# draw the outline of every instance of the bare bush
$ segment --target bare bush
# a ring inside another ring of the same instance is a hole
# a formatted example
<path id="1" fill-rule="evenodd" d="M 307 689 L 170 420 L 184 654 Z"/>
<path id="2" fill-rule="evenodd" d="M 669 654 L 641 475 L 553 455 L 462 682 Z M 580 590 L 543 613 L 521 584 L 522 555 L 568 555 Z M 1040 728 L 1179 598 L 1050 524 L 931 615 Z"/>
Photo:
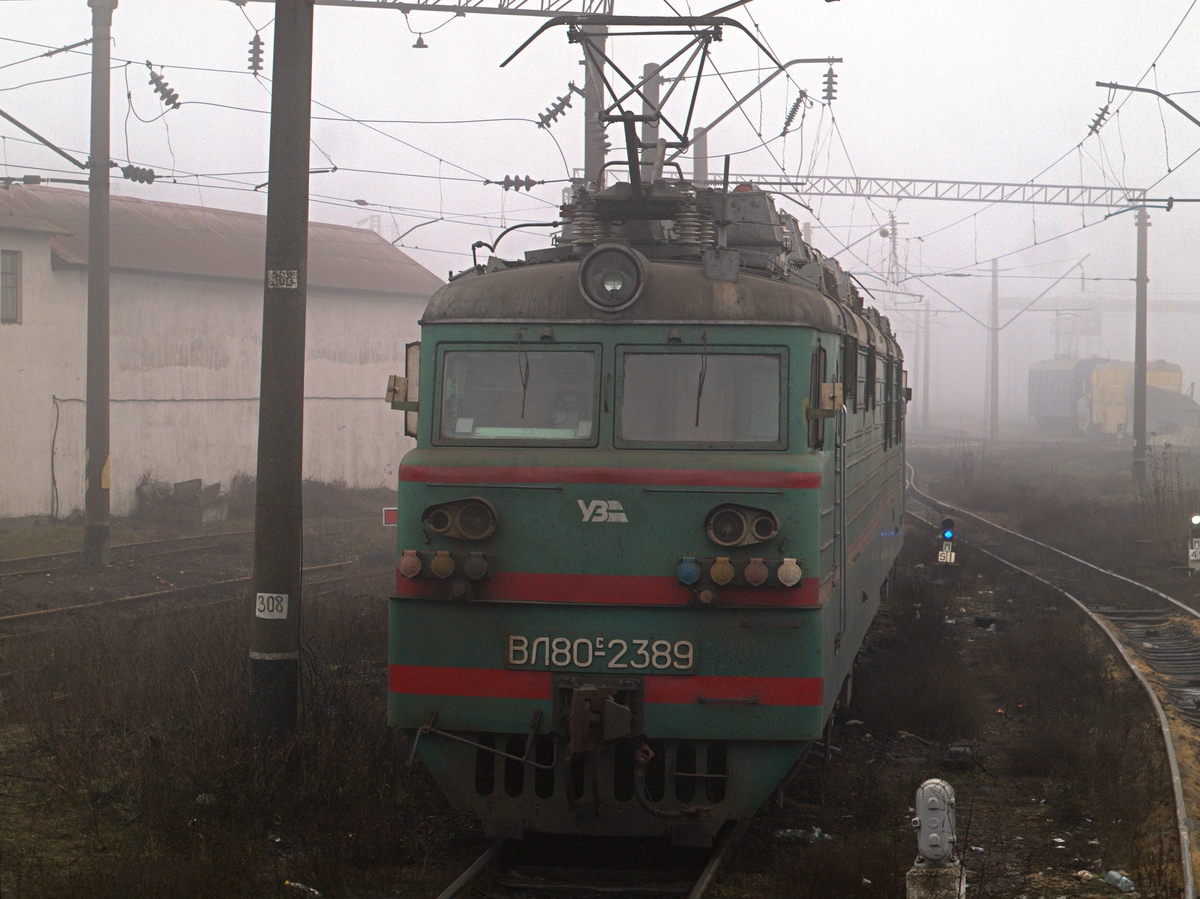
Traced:
<path id="1" fill-rule="evenodd" d="M 287 878 L 336 891 L 374 865 L 416 863 L 442 835 L 435 821 L 416 821 L 414 792 L 428 811 L 433 790 L 418 769 L 406 769 L 404 737 L 386 725 L 386 608 L 378 599 L 339 591 L 304 603 L 301 675 L 302 713 L 292 736 L 278 747 L 256 745 L 248 731 L 248 612 L 241 601 L 194 612 L 129 619 L 99 618 L 9 650 L 7 662 L 29 672 L 9 695 L 5 711 L 10 733 L 19 733 L 23 758 L 54 786 L 48 800 L 85 819 L 93 841 L 108 841 L 120 849 L 113 857 L 92 855 L 68 866 L 43 864 L 36 852 L 5 849 L 6 879 L 18 896 L 157 896 L 269 895 Z"/>

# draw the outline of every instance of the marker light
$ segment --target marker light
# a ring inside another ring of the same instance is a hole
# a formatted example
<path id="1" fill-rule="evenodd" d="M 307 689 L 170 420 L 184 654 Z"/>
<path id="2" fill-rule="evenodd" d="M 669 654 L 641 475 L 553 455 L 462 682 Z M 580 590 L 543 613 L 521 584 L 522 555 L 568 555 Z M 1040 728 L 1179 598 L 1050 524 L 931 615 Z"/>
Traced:
<path id="1" fill-rule="evenodd" d="M 718 557 L 715 561 L 710 570 L 710 576 L 713 582 L 719 586 L 723 586 L 731 582 L 735 573 L 733 566 L 727 557 Z"/>
<path id="2" fill-rule="evenodd" d="M 711 604 L 716 600 L 716 592 L 714 588 L 708 587 L 701 588 L 696 591 L 696 597 L 699 602 L 706 605 Z"/>
<path id="3" fill-rule="evenodd" d="M 678 580 L 681 584 L 689 586 L 697 583 L 701 575 L 701 568 L 694 557 L 685 557 L 680 562 L 677 569 L 677 576 Z"/>
<path id="4" fill-rule="evenodd" d="M 484 556 L 480 553 L 471 553 L 465 561 L 463 565 L 463 570 L 465 575 L 472 580 L 480 580 L 488 574 L 489 568 L 488 564 Z"/>
<path id="5" fill-rule="evenodd" d="M 785 558 L 777 571 L 777 576 L 781 584 L 786 587 L 793 587 L 802 580 L 802 570 L 795 558 Z"/>
<path id="6" fill-rule="evenodd" d="M 1200 515 L 1193 515 L 1190 522 L 1194 525 L 1200 525 Z"/>
<path id="7" fill-rule="evenodd" d="M 401 575 L 407 578 L 413 578 L 420 574 L 422 565 L 421 560 L 416 550 L 404 550 L 398 564 L 398 570 Z"/>
<path id="8" fill-rule="evenodd" d="M 766 581 L 769 573 L 766 566 L 761 558 L 752 558 L 743 573 L 746 582 L 752 586 L 760 586 Z"/>
<path id="9" fill-rule="evenodd" d="M 432 573 L 437 577 L 443 579 L 447 578 L 454 572 L 455 566 L 455 562 L 448 551 L 437 551 L 435 557 L 431 563 L 430 568 Z"/>
<path id="10" fill-rule="evenodd" d="M 644 268 L 640 255 L 627 247 L 616 245 L 605 245 L 591 252 L 581 263 L 579 271 L 579 286 L 587 302 L 594 307 L 603 311 L 613 312 L 625 309 L 638 299 L 644 285 Z"/>
<path id="11" fill-rule="evenodd" d="M 954 524 L 953 519 L 947 518 L 942 521 L 942 527 L 941 538 L 944 540 L 952 540 L 954 537 Z"/>

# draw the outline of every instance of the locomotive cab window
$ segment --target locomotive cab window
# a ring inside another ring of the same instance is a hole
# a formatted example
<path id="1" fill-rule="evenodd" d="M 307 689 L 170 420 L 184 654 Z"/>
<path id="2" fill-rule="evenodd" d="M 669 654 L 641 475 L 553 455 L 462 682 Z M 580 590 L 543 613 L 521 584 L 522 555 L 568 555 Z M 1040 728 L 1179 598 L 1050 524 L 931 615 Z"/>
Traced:
<path id="1" fill-rule="evenodd" d="M 595 445 L 597 438 L 596 415 L 598 390 L 599 352 L 595 347 L 544 348 L 537 346 L 508 345 L 444 349 L 439 352 L 438 443 L 559 444 Z"/>
<path id="2" fill-rule="evenodd" d="M 708 448 L 734 448 L 779 449 L 787 446 L 781 411 L 785 401 L 784 378 L 787 368 L 785 350 L 775 348 L 753 349 L 708 347 L 666 351 L 627 348 L 619 352 L 620 394 L 618 405 L 617 445 L 702 445 Z"/>

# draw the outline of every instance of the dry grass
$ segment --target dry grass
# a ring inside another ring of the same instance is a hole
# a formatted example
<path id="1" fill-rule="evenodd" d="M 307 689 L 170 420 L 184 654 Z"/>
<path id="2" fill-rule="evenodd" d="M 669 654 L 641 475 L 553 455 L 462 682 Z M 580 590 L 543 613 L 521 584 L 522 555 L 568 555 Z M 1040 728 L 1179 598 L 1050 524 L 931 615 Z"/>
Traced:
<path id="1" fill-rule="evenodd" d="M 303 711 L 292 739 L 270 750 L 253 743 L 246 726 L 248 612 L 225 607 L 195 615 L 95 621 L 7 651 L 6 665 L 23 673 L 5 692 L 4 769 L 28 772 L 40 789 L 23 797 L 26 815 L 75 823 L 79 831 L 46 854 L 41 840 L 5 839 L 3 883 L 7 896 L 80 896 L 86 883 L 89 896 L 267 895 L 284 877 L 336 890 L 351 879 L 349 868 L 413 864 L 428 849 L 420 835 L 429 829 L 413 819 L 411 789 L 428 794 L 428 784 L 401 766 L 405 755 L 401 737 L 385 725 L 384 603 L 377 598 L 342 592 L 305 608 L 302 672 Z"/>

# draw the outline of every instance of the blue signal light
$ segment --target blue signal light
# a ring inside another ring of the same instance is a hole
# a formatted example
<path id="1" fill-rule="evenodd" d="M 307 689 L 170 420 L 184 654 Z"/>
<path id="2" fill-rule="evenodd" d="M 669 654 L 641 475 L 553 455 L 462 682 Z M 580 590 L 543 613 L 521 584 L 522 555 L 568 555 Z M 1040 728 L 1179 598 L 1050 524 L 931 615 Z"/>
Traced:
<path id="1" fill-rule="evenodd" d="M 948 541 L 954 539 L 954 524 L 953 519 L 947 518 L 943 520 L 942 525 L 941 538 Z"/>
<path id="2" fill-rule="evenodd" d="M 689 586 L 694 585 L 700 579 L 701 573 L 701 568 L 694 557 L 684 557 L 680 562 L 677 569 L 677 577 L 679 582 L 684 585 Z"/>
<path id="3" fill-rule="evenodd" d="M 947 529 L 942 532 L 942 538 L 945 540 L 950 540 L 954 538 L 954 533 L 952 529 Z"/>

